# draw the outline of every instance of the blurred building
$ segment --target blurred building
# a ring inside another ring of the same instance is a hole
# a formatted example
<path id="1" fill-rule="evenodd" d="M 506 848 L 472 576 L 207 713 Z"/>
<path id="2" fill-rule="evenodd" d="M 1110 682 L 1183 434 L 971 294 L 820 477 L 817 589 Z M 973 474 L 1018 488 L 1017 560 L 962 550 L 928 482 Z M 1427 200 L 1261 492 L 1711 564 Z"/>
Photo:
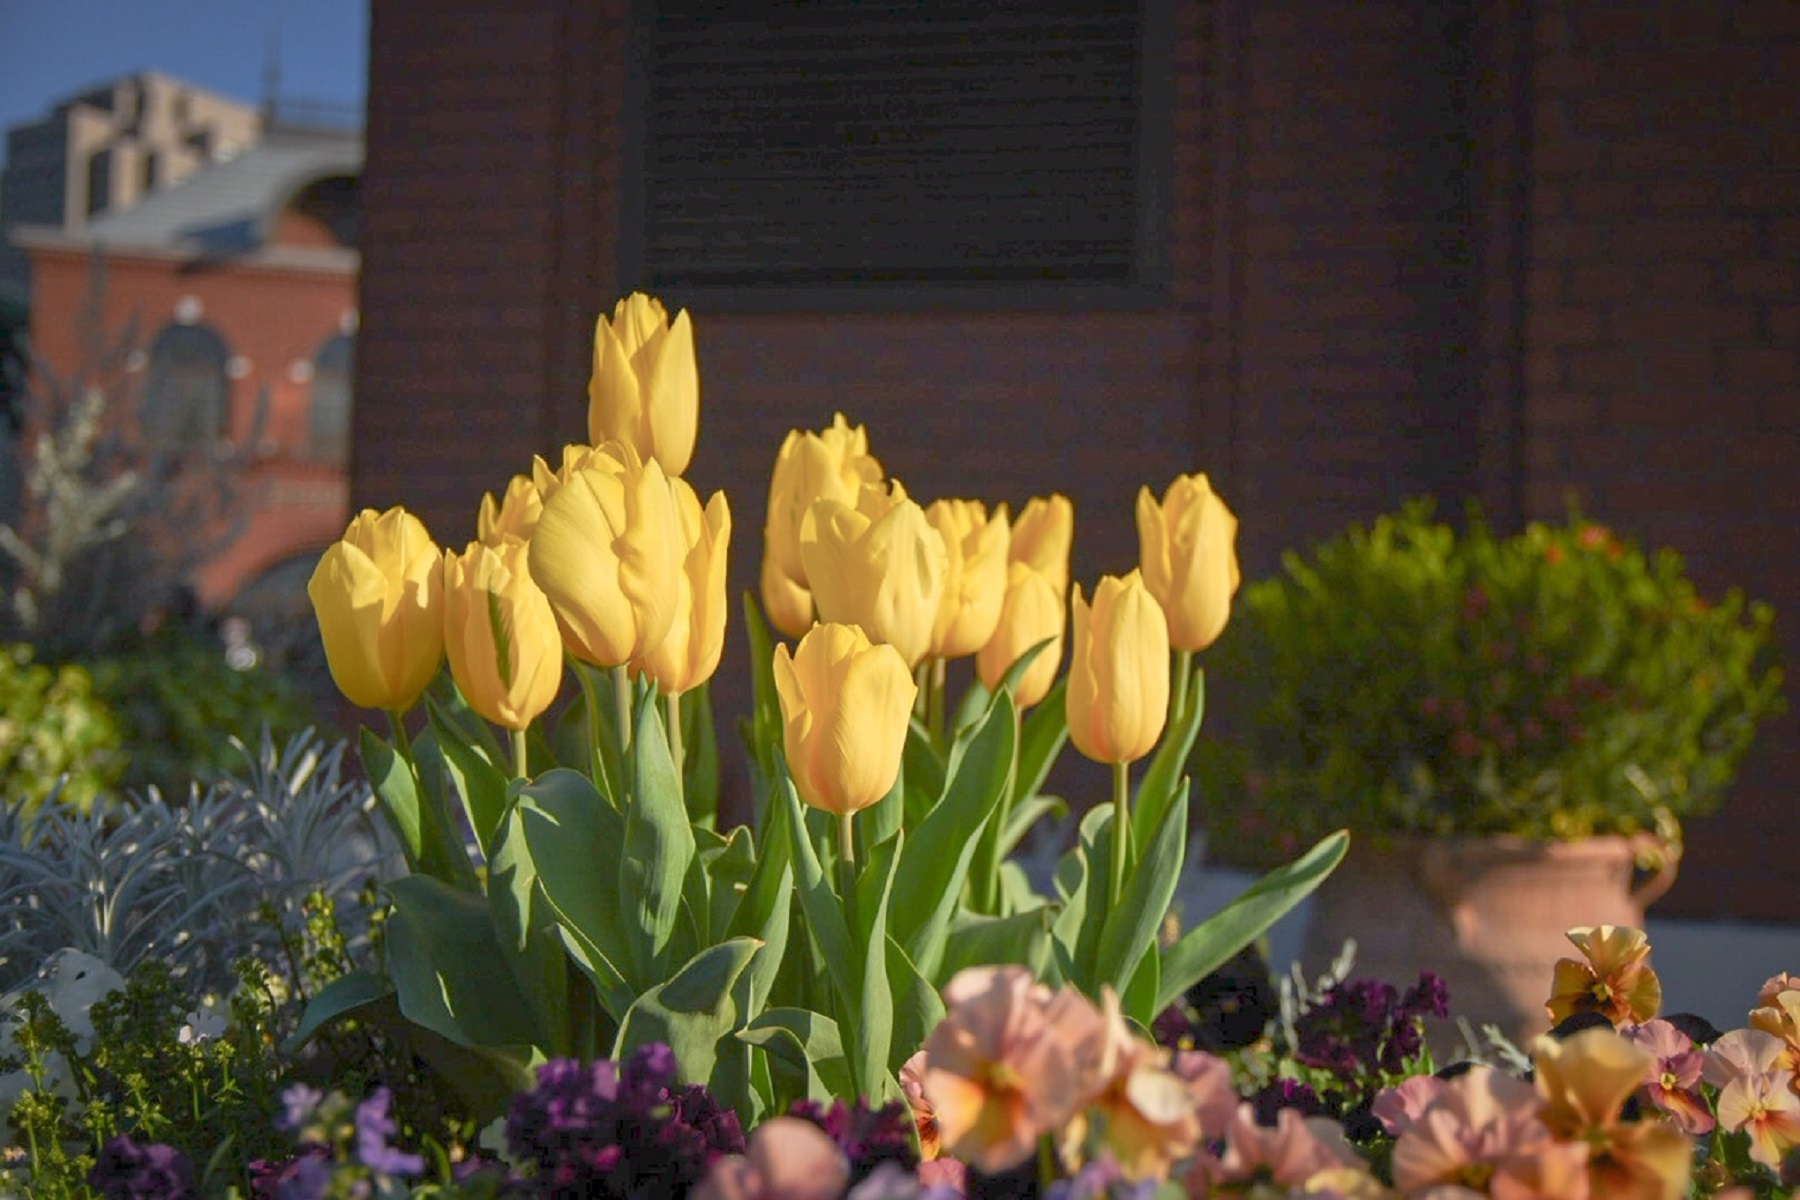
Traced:
<path id="1" fill-rule="evenodd" d="M 347 518 L 346 466 L 357 311 L 358 233 L 363 150 L 359 134 L 332 130 L 271 127 L 229 159 L 210 163 L 131 206 L 95 214 L 76 223 L 16 227 L 11 236 L 31 260 L 31 343 L 47 382 L 95 369 L 91 331 L 134 331 L 116 418 L 133 424 L 145 450 L 200 450 L 204 459 L 233 461 L 245 530 L 202 566 L 193 582 L 203 604 L 215 609 L 248 592 L 271 604 L 299 595 L 319 550 L 339 535 Z"/>

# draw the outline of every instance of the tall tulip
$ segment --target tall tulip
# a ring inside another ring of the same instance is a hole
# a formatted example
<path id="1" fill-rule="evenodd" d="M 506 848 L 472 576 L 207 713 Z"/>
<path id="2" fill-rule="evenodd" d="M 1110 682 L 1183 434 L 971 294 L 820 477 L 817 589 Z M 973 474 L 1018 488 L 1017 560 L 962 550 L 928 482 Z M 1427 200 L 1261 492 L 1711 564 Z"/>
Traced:
<path id="1" fill-rule="evenodd" d="M 668 475 L 680 476 L 691 460 L 697 433 L 699 384 L 691 319 L 684 309 L 671 322 L 661 302 L 640 292 L 617 302 L 610 322 L 603 314 L 596 322 L 592 374 L 589 386 L 588 426 L 590 441 L 596 445 L 616 439 L 632 445 L 644 459 L 654 458 Z"/>
<path id="2" fill-rule="evenodd" d="M 780 448 L 771 478 L 764 534 L 764 554 L 759 585 L 772 624 L 789 637 L 801 637 L 814 622 L 814 603 L 800 549 L 801 526 L 813 502 L 824 497 L 854 504 L 861 486 L 883 479 L 882 465 L 870 454 L 865 427 L 851 427 L 840 412 L 827 429 L 817 432 L 790 431 Z"/>
<path id="3" fill-rule="evenodd" d="M 981 501 L 940 499 L 926 508 L 926 518 L 942 537 L 947 551 L 945 583 L 932 633 L 931 653 L 942 660 L 976 653 L 992 636 L 999 621 L 1007 584 L 1009 533 L 1005 505 L 1000 505 L 990 517 Z"/>
<path id="4" fill-rule="evenodd" d="M 542 500 L 539 490 L 529 475 L 514 475 L 498 503 L 490 492 L 483 495 L 477 518 L 477 539 L 484 544 L 498 548 L 507 537 L 527 542 L 542 510 Z"/>
<path id="5" fill-rule="evenodd" d="M 568 481 L 546 501 L 530 543 L 530 573 L 549 600 L 566 648 L 575 658 L 600 667 L 617 667 L 643 655 L 666 636 L 672 623 L 684 549 L 675 499 L 668 478 L 654 459 L 644 463 L 629 446 L 612 443 L 569 476 Z"/>
<path id="6" fill-rule="evenodd" d="M 1059 598 L 1067 598 L 1070 579 L 1070 561 L 1073 533 L 1073 505 L 1068 498 L 1059 493 L 1045 497 L 1035 497 L 1028 501 L 1012 523 L 1009 556 L 1012 561 L 1026 563 L 1051 583 Z"/>
<path id="7" fill-rule="evenodd" d="M 815 626 L 790 654 L 785 644 L 776 646 L 773 670 L 783 721 L 783 747 L 798 794 L 807 804 L 845 818 L 881 800 L 897 779 L 917 686 L 900 655 L 892 646 L 873 643 L 857 626 L 831 623 Z"/>
<path id="8" fill-rule="evenodd" d="M 331 674 L 343 694 L 355 705 L 400 714 L 412 706 L 437 672 L 444 651 L 441 552 L 421 521 L 403 508 L 397 506 L 380 513 L 365 508 L 349 524 L 341 540 L 325 550 L 307 585 L 318 622 Z"/>
<path id="9" fill-rule="evenodd" d="M 724 492 L 714 492 L 703 511 L 694 490 L 680 479 L 670 481 L 676 497 L 676 511 L 685 553 L 674 597 L 674 615 L 668 634 L 635 662 L 636 667 L 656 681 L 661 690 L 672 697 L 702 684 L 714 674 L 721 656 L 726 623 L 726 568 L 732 520 Z"/>
<path id="10" fill-rule="evenodd" d="M 1041 702 L 1054 682 L 1062 657 L 1066 617 L 1064 600 L 1048 579 L 1021 561 L 1010 563 L 1000 618 L 994 634 L 979 651 L 976 658 L 977 674 L 990 692 L 997 689 L 1003 676 L 1024 653 L 1046 639 L 1053 639 L 1018 679 L 1014 699 L 1021 710 Z"/>
<path id="11" fill-rule="evenodd" d="M 889 485 L 864 485 L 853 505 L 831 498 L 816 500 L 801 531 L 801 554 L 821 620 L 859 625 L 872 640 L 894 645 L 911 670 L 929 651 L 945 582 L 947 555 L 943 537 L 926 519 L 923 511 L 896 480 Z"/>
<path id="12" fill-rule="evenodd" d="M 613 451 L 604 451 L 598 447 L 582 443 L 569 443 L 562 448 L 558 465 L 554 467 L 541 456 L 534 456 L 531 472 L 531 480 L 539 496 L 540 504 L 545 503 L 564 485 L 573 474 L 588 465 L 598 453 L 617 461 L 617 443 L 612 443 Z"/>
<path id="13" fill-rule="evenodd" d="M 1159 505 L 1148 487 L 1140 489 L 1135 510 L 1144 583 L 1162 606 L 1168 621 L 1171 646 L 1178 651 L 1195 652 L 1207 648 L 1219 637 L 1228 622 L 1232 598 L 1241 581 L 1235 548 L 1237 519 L 1213 491 L 1206 474 L 1180 476 L 1171 483 Z"/>
<path id="14" fill-rule="evenodd" d="M 444 560 L 445 628 L 446 649 L 453 678 L 468 704 L 483 717 L 520 735 L 554 700 L 562 680 L 562 644 L 548 599 L 529 575 L 527 544 L 510 538 L 497 547 L 471 541 L 463 554 L 446 553 Z"/>

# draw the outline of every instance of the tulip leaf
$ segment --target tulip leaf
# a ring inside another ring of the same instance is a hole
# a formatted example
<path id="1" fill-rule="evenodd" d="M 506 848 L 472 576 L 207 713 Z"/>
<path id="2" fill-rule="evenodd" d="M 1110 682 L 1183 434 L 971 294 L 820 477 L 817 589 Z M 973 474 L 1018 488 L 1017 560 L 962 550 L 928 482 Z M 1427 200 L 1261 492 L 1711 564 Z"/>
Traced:
<path id="1" fill-rule="evenodd" d="M 910 722 L 902 758 L 902 775 L 906 795 L 903 828 L 916 829 L 944 792 L 945 766 L 924 725 L 915 719 Z"/>
<path id="2" fill-rule="evenodd" d="M 794 879 L 809 933 L 839 995 L 844 998 L 848 1009 L 839 1016 L 853 1022 L 857 1018 L 854 1006 L 860 996 L 859 980 L 854 980 L 851 936 L 842 902 L 828 882 L 806 826 L 798 795 L 778 758 L 777 801 L 784 805 Z"/>
<path id="3" fill-rule="evenodd" d="M 337 978 L 326 985 L 307 1002 L 295 1032 L 281 1045 L 284 1053 L 297 1054 L 306 1041 L 321 1028 L 338 1018 L 360 1010 L 394 994 L 394 984 L 377 972 L 359 968 Z"/>
<path id="4" fill-rule="evenodd" d="M 1010 698 L 1002 695 L 976 728 L 953 750 L 950 771 L 939 801 L 916 827 L 904 850 L 901 874 L 905 884 L 895 898 L 891 931 L 926 977 L 937 978 L 945 931 L 963 893 L 964 884 L 987 827 L 1006 792 L 1012 764 L 1014 721 Z"/>
<path id="5" fill-rule="evenodd" d="M 533 1020 L 535 1007 L 509 969 L 496 969 L 509 960 L 491 919 L 485 898 L 450 886 L 428 875 L 415 874 L 393 880 L 385 886 L 394 906 L 386 927 L 387 968 L 396 988 L 401 1013 L 410 1021 L 460 1045 L 494 1047 L 542 1046 L 549 1040 Z"/>
<path id="6" fill-rule="evenodd" d="M 749 749 L 761 778 L 773 786 L 776 774 L 774 759 L 782 747 L 783 729 L 778 693 L 773 676 L 774 641 L 760 607 L 752 594 L 747 591 L 742 595 L 752 682 L 752 711 Z"/>
<path id="7" fill-rule="evenodd" d="M 1133 851 L 1140 856 L 1157 829 L 1176 792 L 1176 782 L 1185 768 L 1202 721 L 1204 705 L 1204 672 L 1196 670 L 1192 675 L 1186 706 L 1186 713 L 1179 725 L 1168 727 L 1138 787 L 1132 810 Z"/>
<path id="8" fill-rule="evenodd" d="M 537 872 L 528 847 L 517 808 L 511 809 L 488 866 L 487 893 L 490 914 L 511 972 L 532 1004 L 537 1026 L 546 1032 L 546 1040 L 540 1044 L 546 1054 L 566 1054 L 569 1025 L 567 1010 L 567 960 L 556 932 L 557 922 L 554 912 L 536 899 L 540 892 Z"/>
<path id="9" fill-rule="evenodd" d="M 771 806 L 765 843 L 752 873 L 730 913 L 729 936 L 756 936 L 767 944 L 764 953 L 752 964 L 750 997 L 752 1014 L 766 1002 L 786 956 L 792 910 L 791 853 L 787 824 L 791 817 L 785 805 Z M 743 830 L 746 843 L 751 838 L 747 828 Z"/>
<path id="10" fill-rule="evenodd" d="M 464 730 L 461 723 L 433 697 L 427 697 L 427 707 L 436 743 L 442 755 L 445 769 L 462 800 L 463 808 L 484 856 L 491 858 L 508 806 L 508 776 L 486 757 Z"/>
<path id="11" fill-rule="evenodd" d="M 775 1008 L 764 1011 L 735 1036 L 748 1043 L 759 1046 L 795 1073 L 804 1075 L 808 1098 L 828 1103 L 835 1098 L 856 1095 L 856 1089 L 845 1053 L 839 1026 L 828 1016 L 802 1008 Z"/>
<path id="12" fill-rule="evenodd" d="M 959 911 L 948 929 L 938 979 L 945 984 L 960 971 L 973 966 L 1020 963 L 1030 968 L 1035 976 L 1042 978 L 1050 965 L 1051 955 L 1050 935 L 1054 914 L 1049 907 L 1041 906 L 1003 917 Z"/>
<path id="13" fill-rule="evenodd" d="M 1057 884 L 1066 901 L 1053 926 L 1058 965 L 1066 980 L 1092 995 L 1101 981 L 1095 973 L 1099 942 L 1107 912 L 1107 887 L 1113 819 L 1111 802 L 1094 805 L 1080 822 L 1077 846 L 1064 855 L 1057 868 Z"/>
<path id="14" fill-rule="evenodd" d="M 654 1042 L 666 1043 L 672 1050 L 683 1082 L 710 1084 L 720 1057 L 720 1041 L 733 1033 L 741 1024 L 732 989 L 761 947 L 753 938 L 734 938 L 702 950 L 678 970 L 666 983 L 659 983 L 641 993 L 622 1019 L 611 1057 L 621 1060 L 639 1047 Z"/>
<path id="15" fill-rule="evenodd" d="M 897 941 L 890 936 L 887 940 L 886 968 L 893 1000 L 893 1024 L 888 1067 L 896 1076 L 901 1065 L 922 1047 L 926 1039 L 946 1014 L 940 992 L 920 972 Z"/>
<path id="16" fill-rule="evenodd" d="M 1068 812 L 1068 804 L 1059 797 L 1040 794 L 1020 795 L 1008 813 L 999 848 L 1002 857 L 1009 856 L 1037 821 L 1047 816 L 1058 821 L 1065 819 Z"/>
<path id="17" fill-rule="evenodd" d="M 902 828 L 905 809 L 905 789 L 904 766 L 903 761 L 889 792 L 879 801 L 858 813 L 855 817 L 862 845 L 870 848 L 888 840 Z"/>
<path id="18" fill-rule="evenodd" d="M 601 798 L 587 775 L 560 768 L 545 773 L 523 790 L 517 808 L 522 834 L 538 874 L 540 894 L 556 916 L 566 945 L 582 947 L 576 961 L 588 971 L 610 1016 L 618 1020 L 636 993 L 625 982 L 631 967 L 630 948 L 617 889 L 619 876 L 616 860 L 625 845 L 624 818 Z"/>
<path id="19" fill-rule="evenodd" d="M 1182 871 L 1188 834 L 1187 784 L 1183 781 L 1175 801 L 1166 810 L 1150 844 L 1127 879 L 1117 908 L 1106 916 L 1095 962 L 1094 984 L 1110 983 L 1123 994 L 1144 955 L 1155 951 L 1157 935 L 1168 912 Z"/>
<path id="20" fill-rule="evenodd" d="M 419 871 L 423 850 L 423 832 L 417 782 L 409 763 L 385 740 L 364 726 L 360 732 L 360 754 L 365 773 L 402 847 L 409 869 Z"/>
<path id="21" fill-rule="evenodd" d="M 1025 717 L 1022 727 L 1019 768 L 1014 791 L 1015 797 L 1026 797 L 1038 794 L 1067 738 L 1066 701 L 1067 677 L 1058 680 L 1040 703 Z"/>
<path id="22" fill-rule="evenodd" d="M 893 1044 L 894 1004 L 887 971 L 888 914 L 895 873 L 905 842 L 904 833 L 874 848 L 855 886 L 856 895 L 851 914 L 855 924 L 854 943 L 859 955 L 861 1000 L 856 1009 L 854 1065 L 858 1072 L 859 1093 L 874 1099 L 879 1094 L 888 1071 L 888 1057 Z"/>
<path id="23" fill-rule="evenodd" d="M 740 826 L 723 838 L 706 827 L 697 825 L 694 830 L 697 844 L 712 840 L 716 845 L 701 845 L 695 861 L 704 876 L 708 900 L 706 934 L 709 943 L 726 938 L 735 911 L 756 870 L 757 858 L 753 837 L 748 827 Z"/>
<path id="24" fill-rule="evenodd" d="M 1218 969 L 1316 889 L 1341 861 L 1349 844 L 1349 833 L 1340 830 L 1322 839 L 1302 856 L 1260 878 L 1223 909 L 1189 930 L 1161 953 L 1162 963 L 1156 1008 L 1158 1012 L 1181 997 L 1195 983 Z"/>
<path id="25" fill-rule="evenodd" d="M 624 847 L 618 863 L 618 892 L 633 952 L 634 982 L 640 989 L 667 975 L 670 941 L 679 916 L 685 879 L 695 851 L 695 841 L 671 758 L 665 730 L 653 696 L 639 706 L 631 752 L 636 792 L 624 809 Z"/>
<path id="26" fill-rule="evenodd" d="M 683 770 L 684 797 L 693 823 L 706 828 L 716 828 L 720 788 L 720 776 L 717 737 L 709 680 L 681 695 L 679 705 L 682 720 Z"/>
<path id="27" fill-rule="evenodd" d="M 1155 1002 L 1159 990 L 1161 961 L 1159 953 L 1151 952 L 1141 958 L 1129 981 L 1119 995 L 1122 1014 L 1147 1031 L 1160 1011 Z"/>
<path id="28" fill-rule="evenodd" d="M 1037 892 L 1029 876 L 1019 863 L 1012 861 L 1002 861 L 999 870 L 1000 893 L 1004 914 L 1011 914 L 1049 906 L 1049 900 Z"/>

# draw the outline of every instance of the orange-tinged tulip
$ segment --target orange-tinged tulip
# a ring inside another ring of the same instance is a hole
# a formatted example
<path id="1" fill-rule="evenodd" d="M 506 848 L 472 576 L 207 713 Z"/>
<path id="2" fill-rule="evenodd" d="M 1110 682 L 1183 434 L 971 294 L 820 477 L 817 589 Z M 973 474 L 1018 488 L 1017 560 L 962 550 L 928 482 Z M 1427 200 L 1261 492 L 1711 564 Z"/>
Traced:
<path id="1" fill-rule="evenodd" d="M 1578 1012 L 1598 1012 L 1614 1025 L 1642 1023 L 1656 1017 L 1661 1001 L 1660 981 L 1648 963 L 1650 948 L 1645 932 L 1631 927 L 1605 925 L 1570 929 L 1566 936 L 1583 953 L 1585 960 L 1561 959 L 1554 966 L 1552 994 L 1545 1006 L 1553 1025 Z"/>
<path id="2" fill-rule="evenodd" d="M 1070 581 L 1070 560 L 1073 532 L 1073 505 L 1068 498 L 1059 493 L 1045 497 L 1035 497 L 1028 501 L 1012 524 L 1009 554 L 1012 561 L 1026 564 L 1049 581 L 1059 598 L 1066 598 Z"/>
<path id="3" fill-rule="evenodd" d="M 932 633 L 931 653 L 943 659 L 974 654 L 991 638 L 998 623 L 1006 589 L 1010 534 L 1004 504 L 989 517 L 983 504 L 976 500 L 942 499 L 934 502 L 924 511 L 928 521 L 942 536 L 946 550 L 946 571 L 944 587 Z"/>
<path id="4" fill-rule="evenodd" d="M 614 443 L 568 477 L 568 481 L 547 499 L 530 543 L 530 573 L 548 597 L 568 652 L 583 661 L 601 667 L 619 666 L 641 656 L 666 637 L 673 620 L 685 546 L 670 481 L 655 461 L 642 462 L 631 448 Z"/>
<path id="5" fill-rule="evenodd" d="M 441 552 L 421 521 L 400 506 L 380 513 L 365 508 L 349 524 L 342 539 L 325 551 L 307 584 L 334 682 L 354 705 L 393 712 L 410 709 L 438 671 L 444 652 Z"/>
<path id="6" fill-rule="evenodd" d="M 702 684 L 716 672 L 723 646 L 727 611 L 726 572 L 731 526 L 729 507 L 724 492 L 715 492 L 703 511 L 695 492 L 681 479 L 670 480 L 677 502 L 677 514 L 686 550 L 674 599 L 674 616 L 668 634 L 637 662 L 637 667 L 654 679 L 665 694 L 679 694 Z"/>
<path id="7" fill-rule="evenodd" d="M 1241 580 L 1235 549 L 1237 519 L 1212 490 L 1206 474 L 1179 477 L 1171 483 L 1160 505 L 1147 487 L 1140 490 L 1136 510 L 1141 565 L 1146 585 L 1164 609 L 1168 622 L 1170 643 L 1176 650 L 1201 651 L 1216 640 L 1227 624 L 1232 598 Z"/>
<path id="8" fill-rule="evenodd" d="M 597 445 L 614 439 L 632 445 L 643 459 L 654 458 L 668 475 L 679 476 L 689 464 L 696 441 L 699 385 L 691 319 L 685 309 L 671 322 L 661 302 L 640 292 L 618 302 L 610 322 L 603 314 L 596 323 L 592 375 L 590 380 L 588 423 L 590 440 Z"/>
<path id="9" fill-rule="evenodd" d="M 1033 661 L 1018 681 L 1015 700 L 1020 709 L 1039 704 L 1054 682 L 1062 659 L 1066 616 L 1063 599 L 1048 580 L 1025 563 L 1016 561 L 1009 564 L 1007 584 L 999 621 L 994 634 L 977 654 L 977 672 L 983 684 L 991 691 L 996 689 L 1006 672 L 1028 650 L 1046 639 L 1053 639 Z"/>
<path id="10" fill-rule="evenodd" d="M 477 518 L 477 539 L 488 546 L 499 547 L 506 538 L 528 541 L 542 510 L 542 498 L 531 477 L 516 474 L 509 482 L 501 500 L 496 502 L 491 492 L 483 495 Z"/>
<path id="11" fill-rule="evenodd" d="M 761 574 L 762 598 L 772 624 L 789 637 L 800 637 L 814 622 L 814 605 L 800 548 L 801 527 L 813 502 L 828 498 L 854 504 L 862 486 L 883 479 L 882 465 L 869 453 L 867 434 L 863 426 L 851 427 L 840 412 L 829 428 L 818 432 L 790 431 L 780 448 L 771 478 L 764 535 L 764 556 Z"/>
<path id="12" fill-rule="evenodd" d="M 892 646 L 872 644 L 859 627 L 840 624 L 820 624 L 805 634 L 791 657 L 785 644 L 776 647 L 773 673 L 783 720 L 783 748 L 799 797 L 811 806 L 842 816 L 870 806 L 887 794 L 897 778 L 917 688 L 907 666 Z"/>
<path id="13" fill-rule="evenodd" d="M 445 643 L 453 678 L 468 704 L 483 717 L 510 730 L 523 730 L 554 701 L 562 678 L 562 645 L 550 603 L 529 575 L 527 544 L 512 538 L 495 547 L 472 541 L 462 555 L 444 555 Z"/>
<path id="14" fill-rule="evenodd" d="M 943 538 L 896 480 L 887 485 L 864 485 L 853 506 L 831 498 L 816 500 L 801 530 L 801 554 L 820 620 L 859 625 L 872 640 L 895 646 L 910 670 L 928 653 L 944 587 L 948 555 Z"/>
<path id="15" fill-rule="evenodd" d="M 1125 577 L 1104 576 L 1096 589 L 1091 608 L 1077 585 L 1074 595 L 1073 642 L 1067 692 L 1067 718 L 1070 738 L 1084 755 L 1102 763 L 1130 763 L 1148 754 L 1161 736 L 1166 720 L 1170 685 L 1168 628 L 1162 611 L 1135 570 Z"/>
<path id="16" fill-rule="evenodd" d="M 1557 1140 L 1587 1145 L 1590 1194 L 1623 1200 L 1677 1200 L 1686 1193 L 1692 1162 L 1691 1140 L 1674 1126 L 1658 1120 L 1624 1122 L 1620 1115 L 1627 1100 L 1648 1078 L 1656 1058 L 1607 1027 L 1587 1028 L 1560 1042 L 1545 1035 L 1533 1043 L 1537 1090 L 1545 1103 L 1541 1118 Z"/>

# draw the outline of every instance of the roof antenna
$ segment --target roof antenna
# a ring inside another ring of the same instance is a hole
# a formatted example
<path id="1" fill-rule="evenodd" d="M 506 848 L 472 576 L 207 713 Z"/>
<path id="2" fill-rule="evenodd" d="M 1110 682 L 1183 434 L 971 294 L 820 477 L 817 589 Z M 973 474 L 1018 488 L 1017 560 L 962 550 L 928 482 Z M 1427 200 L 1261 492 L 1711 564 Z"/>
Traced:
<path id="1" fill-rule="evenodd" d="M 263 77 L 262 117 L 265 129 L 275 123 L 281 79 L 280 48 L 280 24 L 277 16 L 268 36 Z"/>

